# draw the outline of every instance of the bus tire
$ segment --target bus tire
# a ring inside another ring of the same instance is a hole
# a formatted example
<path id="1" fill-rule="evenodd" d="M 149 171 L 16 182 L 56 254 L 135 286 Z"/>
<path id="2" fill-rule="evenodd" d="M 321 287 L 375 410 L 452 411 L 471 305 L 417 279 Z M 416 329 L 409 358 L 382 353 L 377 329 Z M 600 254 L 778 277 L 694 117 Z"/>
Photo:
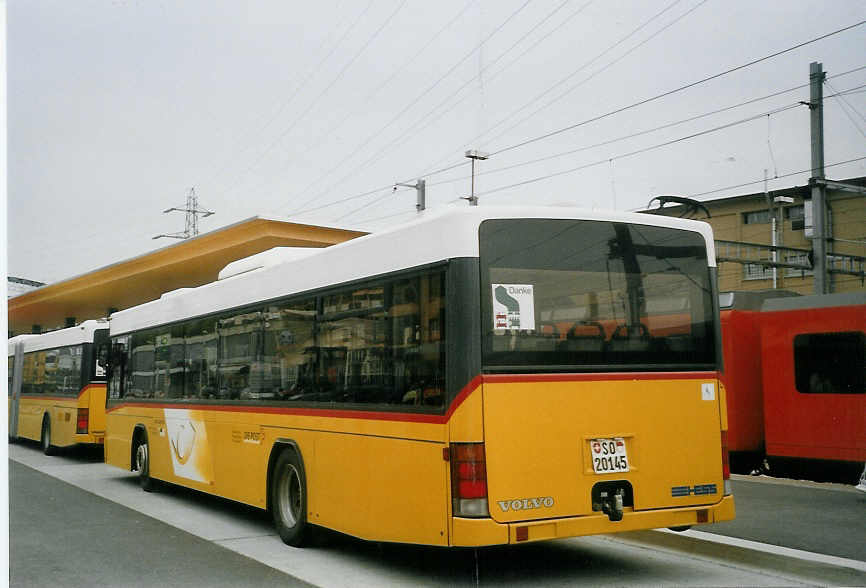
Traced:
<path id="1" fill-rule="evenodd" d="M 134 448 L 133 452 L 134 458 L 134 467 L 138 474 L 140 487 L 147 492 L 153 492 L 156 488 L 156 481 L 149 476 L 149 468 L 150 464 L 149 451 L 149 445 L 147 435 L 143 430 L 138 430 L 134 436 Z"/>
<path id="2" fill-rule="evenodd" d="M 51 442 L 51 431 L 50 418 L 46 414 L 43 419 L 41 432 L 40 443 L 43 453 L 48 456 L 55 454 L 55 449 Z"/>
<path id="3" fill-rule="evenodd" d="M 293 449 L 286 449 L 279 456 L 274 466 L 270 490 L 271 496 L 271 508 L 274 525 L 283 542 L 294 547 L 301 547 L 307 544 L 310 534 L 309 526 L 306 515 L 307 507 L 306 479 L 304 469 L 298 454 Z"/>

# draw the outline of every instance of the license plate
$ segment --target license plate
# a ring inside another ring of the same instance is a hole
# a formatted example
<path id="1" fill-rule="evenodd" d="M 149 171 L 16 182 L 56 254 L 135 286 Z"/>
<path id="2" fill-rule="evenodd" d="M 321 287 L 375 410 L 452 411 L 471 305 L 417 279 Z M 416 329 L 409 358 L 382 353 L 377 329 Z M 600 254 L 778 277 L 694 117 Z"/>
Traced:
<path id="1" fill-rule="evenodd" d="M 625 442 L 623 438 L 601 438 L 590 440 L 591 457 L 593 466 L 594 473 L 601 474 L 616 472 L 629 472 L 629 466 Z"/>

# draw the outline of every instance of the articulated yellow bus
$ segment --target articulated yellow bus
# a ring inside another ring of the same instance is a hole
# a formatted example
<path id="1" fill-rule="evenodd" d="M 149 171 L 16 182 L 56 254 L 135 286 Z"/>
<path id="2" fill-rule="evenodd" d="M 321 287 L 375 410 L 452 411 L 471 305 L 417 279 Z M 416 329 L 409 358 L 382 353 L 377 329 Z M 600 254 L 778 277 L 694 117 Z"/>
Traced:
<path id="1" fill-rule="evenodd" d="M 165 294 L 161 299 L 112 315 L 105 461 L 137 473 L 146 491 L 160 479 L 270 510 L 281 538 L 289 545 L 303 545 L 313 524 L 365 539 L 448 546 L 492 545 L 660 527 L 678 528 L 733 519 L 735 507 L 728 480 L 725 399 L 719 380 L 721 365 L 715 258 L 711 230 L 705 223 L 661 217 L 564 209 L 470 207 L 426 214 L 410 224 L 323 249 L 277 249 L 228 265 L 215 283 Z"/>
<path id="2" fill-rule="evenodd" d="M 108 322 L 91 320 L 73 327 L 38 335 L 21 335 L 8 340 L 8 382 L 9 432 L 10 439 L 24 438 L 39 441 L 45 454 L 50 455 L 55 448 L 81 444 L 103 444 L 105 424 L 106 379 L 104 370 L 97 360 L 97 348 L 105 346 L 108 338 Z"/>

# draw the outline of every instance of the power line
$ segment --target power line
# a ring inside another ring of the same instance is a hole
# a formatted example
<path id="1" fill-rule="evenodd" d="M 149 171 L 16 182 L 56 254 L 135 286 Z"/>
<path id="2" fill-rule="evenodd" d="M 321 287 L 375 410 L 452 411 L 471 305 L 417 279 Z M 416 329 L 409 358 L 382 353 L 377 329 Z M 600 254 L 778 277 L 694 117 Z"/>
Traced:
<path id="1" fill-rule="evenodd" d="M 418 50 L 415 54 L 394 71 L 385 81 L 377 85 L 375 89 L 365 97 L 358 102 L 365 106 L 369 104 L 372 99 L 389 85 L 407 67 L 416 60 L 448 29 L 454 25 L 477 0 L 469 0 L 463 8 L 447 23 L 434 34 L 422 48 Z M 347 121 L 358 112 L 349 110 L 343 119 L 326 131 L 321 134 L 320 137 L 326 137 L 330 136 Z M 311 182 L 304 188 L 299 193 L 305 193 L 313 186 L 330 175 L 331 171 L 330 169 Z M 254 190 L 269 182 L 265 179 L 257 184 L 252 189 Z M 314 145 L 321 144 L 318 138 L 310 143 Z"/>
<path id="2" fill-rule="evenodd" d="M 623 141 L 666 129 L 728 111 L 810 86 L 808 83 L 722 108 L 669 123 L 593 144 L 539 158 L 502 167 L 491 169 L 476 173 L 476 177 L 488 175 L 547 161 Z M 470 176 L 462 176 L 428 184 L 431 187 L 454 182 L 467 180 Z M 757 117 L 770 116 L 780 111 L 774 110 L 757 115 Z M 841 94 L 826 95 L 826 98 L 835 97 Z M 752 120 L 756 117 L 750 117 L 741 122 Z M 865 86 L 858 86 L 852 89 L 858 89 Z M 791 106 L 800 105 L 799 102 Z"/>
<path id="3" fill-rule="evenodd" d="M 725 191 L 764 183 L 764 178 L 757 180 L 724 187 L 701 193 L 695 194 L 691 194 L 690 197 L 695 197 L 712 194 Z M 360 222 L 374 222 L 403 215 L 408 215 L 410 211 L 402 211 L 400 212 L 361 220 Z M 833 163 L 829 164 L 825 164 L 825 168 L 830 168 L 866 160 L 866 156 L 861 157 Z M 778 179 L 789 177 L 806 173 L 811 173 L 812 169 L 810 168 L 778 175 Z M 643 207 L 632 210 L 634 211 L 643 210 Z"/>
<path id="4" fill-rule="evenodd" d="M 672 21 L 668 23 L 648 37 L 615 59 L 589 75 L 559 95 L 517 122 L 516 122 L 488 141 L 494 141 L 561 100 L 590 80 L 607 70 L 624 59 L 632 53 L 692 13 L 705 4 L 709 0 L 703 0 L 687 11 Z"/>
<path id="5" fill-rule="evenodd" d="M 489 190 L 478 194 L 478 196 L 483 196 L 513 188 L 576 172 L 581 170 L 600 165 L 660 148 L 742 124 L 763 118 L 768 113 L 764 113 L 708 129 L 626 153 L 606 158 L 590 163 L 545 175 Z M 776 114 L 799 107 L 801 103 L 796 103 L 775 110 L 769 114 Z"/>
<path id="6" fill-rule="evenodd" d="M 835 92 L 835 96 L 839 101 L 840 106 L 843 112 L 857 130 L 866 138 L 866 133 L 855 118 L 846 110 L 849 109 L 855 114 L 859 116 L 866 122 L 866 118 L 849 103 L 845 98 L 843 94 L 838 92 L 829 82 L 825 80 L 825 84 Z"/>
<path id="7" fill-rule="evenodd" d="M 764 183 L 764 178 L 754 181 L 737 184 L 704 192 L 691 194 L 690 197 L 695 198 L 729 190 Z M 834 167 L 864 160 L 866 160 L 866 156 L 856 158 L 831 164 L 825 164 L 824 168 Z M 811 173 L 812 167 L 805 169 L 780 175 L 779 175 L 777 179 L 785 178 L 804 173 Z"/>
<path id="8" fill-rule="evenodd" d="M 445 104 L 477 80 L 471 78 L 417 120 L 398 136 L 382 147 L 355 170 L 362 169 L 381 158 L 385 153 L 409 139 L 417 135 L 461 103 L 465 98 L 459 100 L 423 125 L 426 120 Z M 484 66 L 480 73 L 482 73 L 494 65 L 548 20 L 554 16 L 569 0 L 565 0 L 493 61 Z M 591 4 L 593 0 L 590 0 L 570 16 L 552 31 L 543 37 L 494 75 L 501 73 L 539 43 L 544 40 Z M 313 184 L 329 174 L 325 173 L 320 176 Z M 377 138 L 381 132 L 377 132 L 372 138 Z"/>
<path id="9" fill-rule="evenodd" d="M 256 130 L 254 134 L 261 134 L 280 116 L 285 109 L 306 86 L 321 69 L 323 65 L 336 51 L 370 9 L 372 5 L 372 0 L 363 11 L 358 15 L 354 21 L 343 33 L 327 54 L 318 61 L 314 67 L 310 69 L 301 83 L 297 85 L 289 97 L 282 101 L 279 107 L 271 117 L 261 127 Z M 249 150 L 254 144 L 249 143 L 233 156 L 226 159 L 216 170 L 206 182 L 209 183 L 218 177 L 227 168 L 227 164 Z M 316 54 L 327 44 L 327 36 L 313 53 Z M 341 5 L 337 5 L 338 13 Z"/>
<path id="10" fill-rule="evenodd" d="M 335 84 L 339 82 L 348 70 L 380 34 L 393 19 L 400 10 L 404 7 L 408 0 L 403 0 L 391 13 L 377 30 L 372 34 L 361 48 L 356 53 L 344 66 L 337 75 L 310 103 L 307 109 L 302 113 L 273 141 L 268 146 L 238 177 L 241 178 L 258 165 L 260 161 L 294 129 L 298 123 L 302 121 L 310 111 L 318 105 L 320 100 Z M 236 187 L 240 182 L 236 182 L 224 190 L 226 192 Z"/>
<path id="11" fill-rule="evenodd" d="M 605 49 L 600 53 L 545 90 L 517 109 L 510 113 L 498 122 L 473 138 L 469 142 L 463 143 L 463 148 L 477 144 L 480 139 L 527 108 L 535 104 L 545 96 L 569 80 L 626 41 L 641 31 L 682 1 L 683 0 L 675 0 Z M 448 157 L 448 155 L 436 161 L 435 166 Z M 418 175 L 427 175 L 425 172 Z"/>
<path id="12" fill-rule="evenodd" d="M 491 153 L 491 157 L 506 152 L 555 136 L 585 125 L 655 101 L 691 88 L 779 56 L 816 42 L 866 24 L 866 20 L 847 26 L 831 32 L 776 52 L 690 83 L 608 112 L 539 136 L 503 148 Z"/>
<path id="13" fill-rule="evenodd" d="M 810 84 L 803 84 L 735 104 L 641 131 L 563 152 L 478 173 L 475 176 L 489 175 L 554 159 L 623 141 L 725 112 L 807 87 Z M 368 196 L 391 189 L 394 184 L 389 184 L 311 208 L 302 209 L 297 214 L 312 212 Z M 693 135 L 675 140 L 677 142 L 726 128 L 775 114 L 799 106 L 800 102 L 755 115 Z M 422 177 L 428 178 L 469 164 L 464 161 L 431 172 Z M 428 184 L 431 187 L 466 180 L 470 176 L 462 176 Z M 831 76 L 837 78 L 863 70 L 866 66 L 864 66 Z M 842 95 L 865 86 L 860 85 L 841 91 Z M 611 158 L 607 158 L 589 165 L 593 166 L 608 162 Z M 666 142 L 653 147 L 644 148 L 648 150 L 671 144 Z M 617 159 L 635 154 L 631 153 L 613 157 Z M 832 98 L 838 94 L 829 94 L 826 98 Z"/>
<path id="14" fill-rule="evenodd" d="M 342 159 L 341 164 L 350 159 L 388 128 L 412 107 L 425 97 L 462 64 L 471 57 L 525 8 L 532 0 L 527 0 L 521 5 L 514 12 L 477 46 L 465 55 L 434 83 L 423 91 L 396 115 L 383 127 L 372 136 L 363 142 L 350 154 Z M 366 161 L 357 167 L 327 188 L 301 203 L 297 208 L 302 208 L 340 184 L 359 170 L 367 165 Z"/>

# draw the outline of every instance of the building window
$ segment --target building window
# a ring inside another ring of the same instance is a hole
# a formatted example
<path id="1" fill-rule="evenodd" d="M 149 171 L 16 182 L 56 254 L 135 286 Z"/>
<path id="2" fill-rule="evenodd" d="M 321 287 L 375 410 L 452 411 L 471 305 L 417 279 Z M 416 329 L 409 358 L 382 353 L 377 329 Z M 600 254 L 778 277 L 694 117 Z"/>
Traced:
<path id="1" fill-rule="evenodd" d="M 793 221 L 796 220 L 801 220 L 805 218 L 805 213 L 803 205 L 797 205 L 784 208 L 784 219 Z"/>
<path id="2" fill-rule="evenodd" d="M 744 264 L 744 271 L 743 280 L 749 280 L 772 279 L 772 269 L 771 267 L 758 264 Z"/>
<path id="3" fill-rule="evenodd" d="M 792 268 L 785 268 L 784 277 L 800 277 L 813 276 L 814 272 L 810 269 L 808 270 Z M 807 254 L 803 253 L 804 254 L 799 254 L 787 255 L 784 260 L 789 263 L 805 263 L 806 265 L 810 265 Z"/>
<path id="4" fill-rule="evenodd" d="M 795 387 L 800 393 L 819 394 L 866 394 L 866 333 L 858 331 L 844 332 L 801 334 L 794 338 Z"/>
<path id="5" fill-rule="evenodd" d="M 768 224 L 770 220 L 769 210 L 759 210 L 755 211 L 747 212 L 743 213 L 743 224 L 749 225 L 754 224 Z"/>

